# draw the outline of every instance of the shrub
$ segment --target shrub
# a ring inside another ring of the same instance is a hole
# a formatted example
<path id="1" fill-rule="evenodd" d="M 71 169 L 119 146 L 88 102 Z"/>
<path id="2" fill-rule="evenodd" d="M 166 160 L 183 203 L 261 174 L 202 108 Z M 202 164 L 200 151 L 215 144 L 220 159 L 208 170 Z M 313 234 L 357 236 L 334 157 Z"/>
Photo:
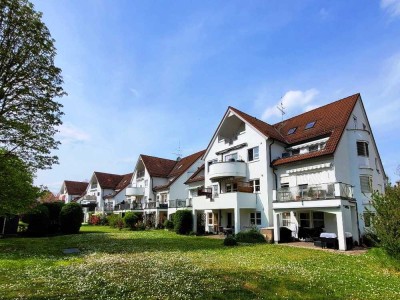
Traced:
<path id="1" fill-rule="evenodd" d="M 174 225 L 173 221 L 166 219 L 163 224 L 164 228 L 169 230 L 173 230 L 174 229 Z"/>
<path id="2" fill-rule="evenodd" d="M 256 229 L 249 229 L 251 230 L 239 232 L 235 237 L 237 242 L 250 243 L 265 243 L 266 241 L 265 237 Z"/>
<path id="3" fill-rule="evenodd" d="M 379 245 L 379 241 L 378 236 L 374 233 L 370 231 L 367 231 L 362 237 L 362 241 L 365 246 L 370 247 L 374 247 Z"/>
<path id="4" fill-rule="evenodd" d="M 100 216 L 95 214 L 93 214 L 89 216 L 88 224 L 89 223 L 91 225 L 100 225 L 101 221 Z"/>
<path id="5" fill-rule="evenodd" d="M 62 207 L 60 214 L 60 224 L 62 233 L 67 234 L 69 234 L 78 233 L 82 224 L 84 215 L 80 204 L 73 202 L 69 203 Z"/>
<path id="6" fill-rule="evenodd" d="M 58 233 L 60 230 L 60 213 L 62 208 L 65 204 L 65 203 L 61 201 L 58 201 L 54 202 L 48 202 L 41 204 L 47 207 L 49 212 L 49 233 Z"/>
<path id="7" fill-rule="evenodd" d="M 291 242 L 292 240 L 292 231 L 286 227 L 280 227 L 280 238 L 279 242 L 286 243 Z"/>
<path id="8" fill-rule="evenodd" d="M 397 259 L 400 259 L 400 236 L 399 232 L 400 224 L 400 186 L 391 187 L 393 186 L 387 186 L 384 194 L 376 193 L 373 194 L 371 203 L 374 209 L 373 211 L 369 212 L 373 216 L 372 221 L 372 227 L 380 242 L 380 246 L 384 248 L 389 255 Z"/>
<path id="9" fill-rule="evenodd" d="M 193 219 L 192 212 L 189 210 L 178 210 L 174 215 L 174 231 L 178 234 L 188 234 L 191 230 L 192 232 L 193 224 Z"/>
<path id="10" fill-rule="evenodd" d="M 49 214 L 49 210 L 45 205 L 41 204 L 35 207 L 25 215 L 23 217 L 23 222 L 28 223 L 27 234 L 33 236 L 43 236 L 48 234 L 50 221 Z"/>
<path id="11" fill-rule="evenodd" d="M 108 216 L 107 215 L 108 225 L 113 228 L 117 228 L 117 226 L 122 220 L 121 216 L 117 214 L 112 214 Z"/>
<path id="12" fill-rule="evenodd" d="M 237 240 L 232 236 L 227 236 L 224 240 L 223 245 L 226 246 L 236 246 L 237 244 Z"/>
<path id="13" fill-rule="evenodd" d="M 139 219 L 139 217 L 137 213 L 131 212 L 127 212 L 123 218 L 124 226 L 131 229 L 131 230 L 135 229 L 137 223 Z"/>

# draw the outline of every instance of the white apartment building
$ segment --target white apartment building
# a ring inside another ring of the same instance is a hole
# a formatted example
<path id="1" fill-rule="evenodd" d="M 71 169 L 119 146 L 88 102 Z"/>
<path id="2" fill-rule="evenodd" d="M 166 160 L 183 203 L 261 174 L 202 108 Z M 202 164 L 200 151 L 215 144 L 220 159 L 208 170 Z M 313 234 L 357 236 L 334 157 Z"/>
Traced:
<path id="1" fill-rule="evenodd" d="M 172 160 L 145 155 L 140 155 L 135 167 L 131 183 L 126 191 L 128 210 L 143 213 L 144 220 L 148 225 L 155 226 L 162 224 L 171 214 L 175 213 L 177 209 L 181 209 L 191 207 L 191 203 L 187 198 L 187 191 L 184 182 L 201 166 L 203 162 L 201 158 L 205 151 L 200 151 L 193 154 L 176 160 Z"/>
<path id="2" fill-rule="evenodd" d="M 354 240 L 358 242 L 369 222 L 362 217 L 369 204 L 371 193 L 376 190 L 383 192 L 386 178 L 368 119 L 360 95 L 356 94 L 273 125 L 268 124 L 232 107 L 228 108 L 212 138 L 204 155 L 204 189 L 199 189 L 201 182 L 194 188 L 195 183 L 188 182 L 189 189 L 197 190 L 197 196 L 193 198 L 194 230 L 203 230 L 215 232 L 231 229 L 236 233 L 252 226 L 263 228 L 274 227 L 274 241 L 280 241 L 280 227 L 290 228 L 296 237 L 303 228 L 320 228 L 337 236 L 339 249 L 346 250 L 346 236 L 351 234 Z"/>

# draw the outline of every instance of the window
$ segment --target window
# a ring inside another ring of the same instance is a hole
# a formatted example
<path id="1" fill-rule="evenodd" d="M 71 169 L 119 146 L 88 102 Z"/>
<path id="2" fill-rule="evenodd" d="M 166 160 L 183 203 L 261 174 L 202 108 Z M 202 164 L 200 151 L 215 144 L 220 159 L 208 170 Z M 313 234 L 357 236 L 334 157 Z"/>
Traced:
<path id="1" fill-rule="evenodd" d="M 237 153 L 233 153 L 225 156 L 225 161 L 235 161 L 239 158 L 238 157 Z"/>
<path id="2" fill-rule="evenodd" d="M 291 222 L 290 220 L 291 218 L 290 219 L 290 214 L 289 212 L 286 212 L 282 213 L 282 226 L 289 227 Z"/>
<path id="3" fill-rule="evenodd" d="M 161 194 L 161 199 L 160 203 L 163 204 L 167 203 L 167 200 L 168 194 L 164 193 L 165 194 Z"/>
<path id="4" fill-rule="evenodd" d="M 236 192 L 237 190 L 237 183 L 226 183 L 226 192 Z"/>
<path id="5" fill-rule="evenodd" d="M 306 124 L 308 125 L 305 126 L 305 130 L 312 128 L 313 128 L 316 122 L 317 121 L 313 121 Z"/>
<path id="6" fill-rule="evenodd" d="M 250 224 L 253 225 L 261 225 L 261 212 L 257 212 L 253 213 L 250 213 Z"/>
<path id="7" fill-rule="evenodd" d="M 255 179 L 250 181 L 250 185 L 253 189 L 253 192 L 259 192 L 260 190 L 260 181 L 259 179 Z"/>
<path id="8" fill-rule="evenodd" d="M 255 148 L 248 149 L 248 161 L 253 161 L 259 159 L 259 147 L 257 146 L 258 147 L 253 147 Z"/>
<path id="9" fill-rule="evenodd" d="M 298 186 L 299 190 L 299 194 L 301 200 L 302 199 L 307 195 L 308 191 L 308 186 L 307 184 L 303 184 Z"/>
<path id="10" fill-rule="evenodd" d="M 297 128 L 298 127 L 293 127 L 295 128 L 291 128 L 289 129 L 287 134 L 290 135 L 295 133 Z"/>
<path id="11" fill-rule="evenodd" d="M 299 155 L 300 153 L 300 149 L 294 149 L 290 152 L 292 152 L 292 155 Z"/>
<path id="12" fill-rule="evenodd" d="M 364 141 L 358 141 L 357 144 L 357 152 L 358 156 L 362 156 L 369 157 L 368 143 Z"/>
<path id="13" fill-rule="evenodd" d="M 97 196 L 100 196 L 100 192 L 99 193 L 98 191 Z"/>
<path id="14" fill-rule="evenodd" d="M 213 213 L 208 213 L 208 224 L 213 224 Z"/>
<path id="15" fill-rule="evenodd" d="M 148 187 L 148 180 L 147 178 L 144 182 L 145 187 Z"/>
<path id="16" fill-rule="evenodd" d="M 362 126 L 363 124 L 363 130 L 367 130 L 367 128 L 366 124 L 363 123 Z"/>
<path id="17" fill-rule="evenodd" d="M 319 151 L 318 150 L 318 145 L 312 145 L 308 147 L 308 151 L 311 152 Z"/>
<path id="18" fill-rule="evenodd" d="M 212 186 L 213 188 L 213 198 L 214 198 L 218 197 L 219 193 L 218 192 L 218 185 L 214 185 Z"/>
<path id="19" fill-rule="evenodd" d="M 376 170 L 379 174 L 380 173 L 379 166 L 379 162 L 378 158 L 375 158 L 375 162 Z"/>
<path id="20" fill-rule="evenodd" d="M 361 192 L 364 193 L 372 193 L 372 177 L 368 175 L 362 175 L 360 176 L 360 180 Z"/>
<path id="21" fill-rule="evenodd" d="M 357 129 L 357 117 L 354 115 L 353 115 L 354 129 Z"/>
<path id="22" fill-rule="evenodd" d="M 324 222 L 324 213 L 322 212 L 313 212 L 313 224 L 314 228 L 323 228 L 325 227 Z"/>
<path id="23" fill-rule="evenodd" d="M 365 227 L 371 227 L 372 222 L 375 216 L 375 213 L 367 211 L 363 213 L 363 220 L 364 218 Z"/>
<path id="24" fill-rule="evenodd" d="M 303 227 L 310 227 L 310 214 L 308 213 L 300 213 L 300 226 Z"/>

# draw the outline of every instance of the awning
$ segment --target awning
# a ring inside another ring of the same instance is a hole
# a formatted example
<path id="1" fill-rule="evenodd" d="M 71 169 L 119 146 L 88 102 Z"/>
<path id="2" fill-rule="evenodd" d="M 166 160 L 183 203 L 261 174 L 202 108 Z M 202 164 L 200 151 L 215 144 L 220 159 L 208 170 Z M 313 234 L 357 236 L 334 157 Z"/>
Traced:
<path id="1" fill-rule="evenodd" d="M 189 190 L 196 189 L 204 187 L 204 185 L 196 185 L 194 186 L 190 186 L 185 189 Z"/>
<path id="2" fill-rule="evenodd" d="M 306 143 L 301 144 L 293 146 L 286 149 L 289 150 L 298 149 L 307 147 L 324 143 L 327 141 L 328 141 L 329 137 L 321 139 L 320 139 Z"/>
<path id="3" fill-rule="evenodd" d="M 289 170 L 286 172 L 290 174 L 293 173 L 305 172 L 319 169 L 328 168 L 332 167 L 332 163 L 324 163 L 326 164 L 321 164 L 310 166 L 294 169 Z"/>

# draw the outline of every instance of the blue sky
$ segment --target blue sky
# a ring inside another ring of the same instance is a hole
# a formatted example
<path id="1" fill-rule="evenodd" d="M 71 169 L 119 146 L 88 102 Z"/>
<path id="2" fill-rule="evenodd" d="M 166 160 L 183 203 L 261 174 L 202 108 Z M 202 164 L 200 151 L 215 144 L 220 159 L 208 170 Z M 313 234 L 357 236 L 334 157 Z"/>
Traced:
<path id="1" fill-rule="evenodd" d="M 228 106 L 233 106 L 272 124 L 280 120 L 276 106 L 282 97 L 288 117 L 358 92 L 361 93 L 387 174 L 393 182 L 398 179 L 396 168 L 400 163 L 398 152 L 400 145 L 400 0 L 359 1 L 178 1 L 34 0 L 36 9 L 43 12 L 43 19 L 55 40 L 58 53 L 55 64 L 63 69 L 64 87 L 69 95 L 60 100 L 64 106 L 63 124 L 57 138 L 63 142 L 56 154 L 60 163 L 51 169 L 37 172 L 36 184 L 44 184 L 57 193 L 63 180 L 88 180 L 94 170 L 120 174 L 132 172 L 140 153 L 174 159 L 179 145 L 184 156 L 205 148 Z"/>

